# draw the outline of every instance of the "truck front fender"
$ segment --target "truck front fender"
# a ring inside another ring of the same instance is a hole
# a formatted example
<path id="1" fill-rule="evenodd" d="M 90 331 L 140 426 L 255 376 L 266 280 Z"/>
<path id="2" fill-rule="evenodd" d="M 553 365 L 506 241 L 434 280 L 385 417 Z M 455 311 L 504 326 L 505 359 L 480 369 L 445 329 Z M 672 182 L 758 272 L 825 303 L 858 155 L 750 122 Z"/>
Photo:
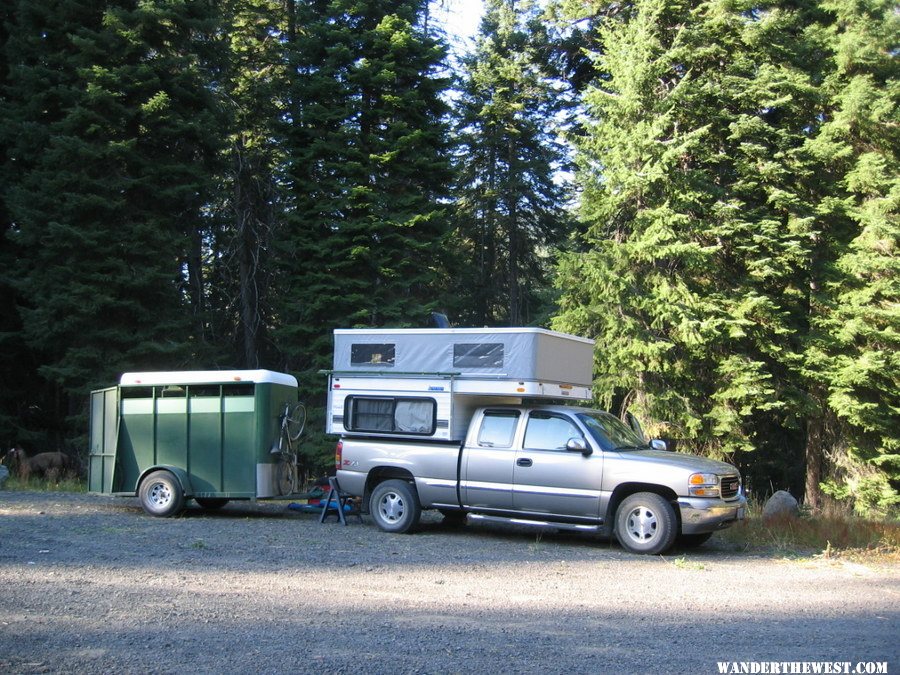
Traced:
<path id="1" fill-rule="evenodd" d="M 605 511 L 601 515 L 611 532 L 614 526 L 616 513 L 621 502 L 630 495 L 640 492 L 648 492 L 658 494 L 670 502 L 674 504 L 678 498 L 675 492 L 667 486 L 656 484 L 636 482 L 627 482 L 617 485 L 610 497 Z"/>

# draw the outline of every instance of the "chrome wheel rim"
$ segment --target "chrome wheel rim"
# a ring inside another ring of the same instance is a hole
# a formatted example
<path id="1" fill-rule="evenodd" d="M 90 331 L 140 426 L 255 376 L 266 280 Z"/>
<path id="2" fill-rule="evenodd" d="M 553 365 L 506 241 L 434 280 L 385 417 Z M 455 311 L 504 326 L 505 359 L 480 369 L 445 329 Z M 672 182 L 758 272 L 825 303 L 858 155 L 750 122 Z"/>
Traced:
<path id="1" fill-rule="evenodd" d="M 659 522 L 656 513 L 645 506 L 638 506 L 629 512 L 626 519 L 626 531 L 629 537 L 635 541 L 641 543 L 647 543 L 657 536 L 659 529 Z"/>
<path id="2" fill-rule="evenodd" d="M 379 512 L 384 521 L 391 523 L 395 523 L 403 517 L 405 510 L 404 504 L 402 498 L 397 493 L 389 492 L 382 497 L 379 503 Z"/>
<path id="3" fill-rule="evenodd" d="M 164 508 L 173 500 L 173 494 L 169 486 L 161 482 L 157 482 L 152 485 L 148 493 L 148 500 L 151 505 L 158 509 Z"/>

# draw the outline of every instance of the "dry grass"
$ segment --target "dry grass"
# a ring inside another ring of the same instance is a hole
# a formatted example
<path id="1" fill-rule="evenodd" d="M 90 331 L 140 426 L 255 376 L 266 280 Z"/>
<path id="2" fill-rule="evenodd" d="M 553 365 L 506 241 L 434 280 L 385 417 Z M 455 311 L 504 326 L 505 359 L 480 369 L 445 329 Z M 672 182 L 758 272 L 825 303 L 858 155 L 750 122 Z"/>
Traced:
<path id="1" fill-rule="evenodd" d="M 761 505 L 751 505 L 747 519 L 718 535 L 740 550 L 762 550 L 789 557 L 805 557 L 814 556 L 829 559 L 846 559 L 861 562 L 900 563 L 900 524 L 895 520 L 868 520 L 856 516 L 848 509 L 832 504 L 816 513 L 801 513 L 800 517 L 784 517 L 767 520 L 761 518 Z"/>
<path id="2" fill-rule="evenodd" d="M 66 475 L 59 479 L 47 479 L 35 477 L 23 478 L 12 476 L 3 484 L 3 489 L 7 490 L 30 491 L 63 492 L 72 492 L 83 493 L 87 491 L 87 486 L 85 481 L 79 478 Z"/>

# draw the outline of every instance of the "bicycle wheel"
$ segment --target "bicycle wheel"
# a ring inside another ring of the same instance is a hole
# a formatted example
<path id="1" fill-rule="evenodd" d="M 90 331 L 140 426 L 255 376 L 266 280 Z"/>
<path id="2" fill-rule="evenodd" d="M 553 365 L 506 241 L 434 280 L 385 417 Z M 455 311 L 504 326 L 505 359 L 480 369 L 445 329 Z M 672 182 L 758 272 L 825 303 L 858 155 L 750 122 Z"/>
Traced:
<path id="1" fill-rule="evenodd" d="M 292 460 L 285 458 L 277 464 L 276 474 L 277 488 L 280 495 L 286 495 L 291 494 L 295 491 L 296 481 L 296 466 Z"/>
<path id="2" fill-rule="evenodd" d="M 297 441 L 302 434 L 305 426 L 306 418 L 306 408 L 302 403 L 298 403 L 292 407 L 288 404 L 285 409 L 285 426 L 287 435 L 291 441 Z"/>

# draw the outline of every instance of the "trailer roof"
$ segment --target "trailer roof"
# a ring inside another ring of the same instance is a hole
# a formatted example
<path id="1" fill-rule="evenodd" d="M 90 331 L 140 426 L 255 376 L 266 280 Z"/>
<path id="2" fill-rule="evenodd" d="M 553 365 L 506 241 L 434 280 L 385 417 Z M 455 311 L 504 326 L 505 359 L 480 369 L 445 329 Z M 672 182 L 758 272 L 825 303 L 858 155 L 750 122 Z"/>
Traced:
<path id="1" fill-rule="evenodd" d="M 263 383 L 271 383 L 295 387 L 299 384 L 294 376 L 262 369 L 254 370 L 169 371 L 124 373 L 121 377 L 119 385 L 153 385 L 206 384 L 220 384 L 240 382 Z"/>

